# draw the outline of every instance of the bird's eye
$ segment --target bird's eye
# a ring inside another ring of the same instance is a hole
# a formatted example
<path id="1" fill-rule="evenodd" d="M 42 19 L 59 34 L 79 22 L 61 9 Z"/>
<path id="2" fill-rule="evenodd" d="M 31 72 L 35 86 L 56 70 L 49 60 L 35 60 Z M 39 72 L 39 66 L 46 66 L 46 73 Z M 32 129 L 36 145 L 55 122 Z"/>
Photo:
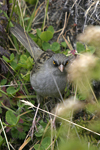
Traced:
<path id="1" fill-rule="evenodd" d="M 53 62 L 54 66 L 56 64 L 54 60 Z"/>
<path id="2" fill-rule="evenodd" d="M 69 63 L 67 60 L 66 65 Z"/>
<path id="3" fill-rule="evenodd" d="M 54 66 L 58 66 L 58 63 L 55 61 L 53 61 Z"/>
<path id="4" fill-rule="evenodd" d="M 68 60 L 65 64 L 65 66 L 69 63 Z"/>

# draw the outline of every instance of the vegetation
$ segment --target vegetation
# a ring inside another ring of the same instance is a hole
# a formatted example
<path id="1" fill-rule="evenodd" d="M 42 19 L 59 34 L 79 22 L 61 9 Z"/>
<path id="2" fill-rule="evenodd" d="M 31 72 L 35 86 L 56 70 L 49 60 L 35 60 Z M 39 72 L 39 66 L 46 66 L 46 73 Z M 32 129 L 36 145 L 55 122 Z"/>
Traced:
<path id="1" fill-rule="evenodd" d="M 77 51 L 72 49 L 71 43 L 69 39 L 64 32 L 66 24 L 66 17 L 64 21 L 65 26 L 57 31 L 55 31 L 55 27 L 52 25 L 48 25 L 48 17 L 49 5 L 54 5 L 48 0 L 44 1 L 40 3 L 39 0 L 29 1 L 11 1 L 7 0 L 6 3 L 0 2 L 0 70 L 0 125 L 1 129 L 0 136 L 0 146 L 2 150 L 11 149 L 20 149 L 18 150 L 26 149 L 45 150 L 50 149 L 55 150 L 57 149 L 62 150 L 67 150 L 78 149 L 82 150 L 86 149 L 93 150 L 100 149 L 100 110 L 99 97 L 96 97 L 95 93 L 99 92 L 100 69 L 99 62 L 100 51 L 99 48 L 99 37 L 95 36 L 100 30 L 100 29 L 93 28 L 91 36 L 88 32 L 93 27 L 89 27 L 84 34 L 80 34 L 78 38 L 79 42 L 76 43 L 76 47 Z M 46 99 L 42 102 L 40 106 L 37 104 L 36 95 L 30 84 L 30 73 L 34 64 L 34 60 L 21 44 L 17 40 L 9 31 L 10 27 L 13 26 L 12 21 L 19 23 L 28 33 L 33 40 L 38 44 L 40 48 L 44 50 L 50 49 L 56 53 L 63 53 L 67 55 L 71 54 L 77 56 L 73 63 L 69 67 L 68 74 L 69 72 L 69 80 L 72 86 L 67 89 L 66 86 L 64 97 L 64 101 L 60 103 L 56 100 L 51 100 L 51 98 L 48 98 L 48 103 L 46 104 Z M 44 15 L 40 25 L 38 21 L 38 27 L 32 28 L 34 22 L 40 13 L 43 7 Z M 93 88 L 94 83 L 98 85 L 96 91 Z M 58 33 L 57 37 L 55 42 L 55 34 Z M 84 41 L 85 45 L 81 43 Z M 87 32 L 89 36 L 88 38 Z"/>

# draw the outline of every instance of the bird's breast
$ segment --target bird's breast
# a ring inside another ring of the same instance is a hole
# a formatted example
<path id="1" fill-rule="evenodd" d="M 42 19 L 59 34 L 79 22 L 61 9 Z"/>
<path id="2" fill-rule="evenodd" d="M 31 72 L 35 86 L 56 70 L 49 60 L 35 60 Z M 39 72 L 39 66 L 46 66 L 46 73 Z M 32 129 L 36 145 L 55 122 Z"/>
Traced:
<path id="1" fill-rule="evenodd" d="M 55 71 L 52 71 L 52 72 L 49 70 L 44 71 L 40 70 L 39 72 L 34 74 L 30 77 L 30 81 L 33 88 L 38 94 L 44 97 L 46 96 L 53 97 L 57 97 L 59 96 L 58 87 L 61 93 L 65 91 L 64 90 L 66 86 L 66 74 L 64 73 L 62 73 L 58 71 L 59 72 Z"/>

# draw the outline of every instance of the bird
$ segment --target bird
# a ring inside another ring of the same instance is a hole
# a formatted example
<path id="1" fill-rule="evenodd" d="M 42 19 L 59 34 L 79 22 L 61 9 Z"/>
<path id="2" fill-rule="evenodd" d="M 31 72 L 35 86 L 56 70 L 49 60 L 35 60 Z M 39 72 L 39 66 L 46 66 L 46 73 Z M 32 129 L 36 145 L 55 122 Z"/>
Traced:
<path id="1" fill-rule="evenodd" d="M 17 39 L 27 50 L 34 59 L 35 63 L 32 70 L 30 74 L 30 82 L 32 86 L 33 89 L 37 92 L 38 102 L 42 101 L 40 100 L 46 97 L 51 97 L 55 98 L 60 97 L 60 96 L 64 91 L 66 87 L 67 81 L 67 74 L 68 64 L 70 63 L 71 57 L 69 56 L 67 56 L 62 53 L 54 53 L 54 52 L 50 50 L 44 51 L 37 45 L 19 24 L 15 24 L 15 26 L 10 28 L 10 31 Z"/>

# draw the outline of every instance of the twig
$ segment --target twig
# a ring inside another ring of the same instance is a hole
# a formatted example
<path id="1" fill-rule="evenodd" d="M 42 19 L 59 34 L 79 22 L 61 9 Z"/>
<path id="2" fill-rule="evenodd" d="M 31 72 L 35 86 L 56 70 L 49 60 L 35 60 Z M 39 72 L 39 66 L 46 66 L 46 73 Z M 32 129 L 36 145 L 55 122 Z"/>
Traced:
<path id="1" fill-rule="evenodd" d="M 72 124 L 83 129 L 95 134 L 99 136 L 100 136 L 100 133 L 98 133 L 87 128 L 73 122 L 61 117 L 57 115 L 47 111 L 40 108 L 38 108 L 39 110 L 46 113 L 56 117 L 64 121 Z M 29 105 L 31 109 L 32 108 L 36 108 L 37 110 L 37 107 L 30 102 L 23 100 L 19 100 L 24 103 L 26 104 L 24 105 Z"/>

